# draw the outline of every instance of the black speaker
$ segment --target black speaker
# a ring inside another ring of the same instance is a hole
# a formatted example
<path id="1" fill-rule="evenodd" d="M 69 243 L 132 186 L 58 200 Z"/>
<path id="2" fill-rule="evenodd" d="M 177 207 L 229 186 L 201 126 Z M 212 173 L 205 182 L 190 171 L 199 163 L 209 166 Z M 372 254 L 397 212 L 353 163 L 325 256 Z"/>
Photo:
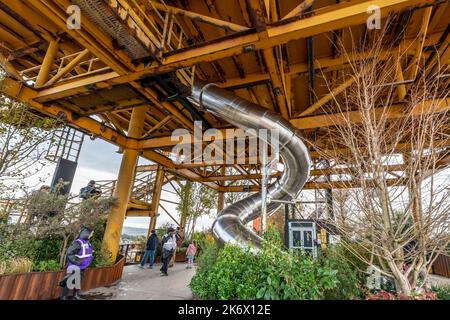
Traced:
<path id="1" fill-rule="evenodd" d="M 51 187 L 55 187 L 57 183 L 61 181 L 61 180 L 65 182 L 64 187 L 60 191 L 61 194 L 69 194 L 71 187 L 75 174 L 77 166 L 77 162 L 76 162 L 61 158 L 59 158 L 55 171 L 51 185 Z"/>

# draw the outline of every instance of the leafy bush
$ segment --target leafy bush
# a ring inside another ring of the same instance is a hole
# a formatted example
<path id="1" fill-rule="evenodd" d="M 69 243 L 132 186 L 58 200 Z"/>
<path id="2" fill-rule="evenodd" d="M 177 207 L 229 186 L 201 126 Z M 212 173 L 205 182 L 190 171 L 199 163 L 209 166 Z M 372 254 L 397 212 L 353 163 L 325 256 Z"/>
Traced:
<path id="1" fill-rule="evenodd" d="M 222 249 L 214 248 L 211 243 L 204 246 L 203 254 L 199 257 L 197 273 L 192 280 L 190 286 L 194 293 L 201 299 L 257 299 L 274 300 L 283 299 L 287 300 L 296 299 L 322 299 L 326 291 L 334 288 L 338 285 L 337 270 L 332 269 L 328 262 L 313 261 L 310 257 L 302 253 L 292 255 L 275 245 L 266 242 L 258 253 L 228 244 Z"/>
<path id="2" fill-rule="evenodd" d="M 432 286 L 431 290 L 437 294 L 437 298 L 440 300 L 450 300 L 450 286 Z"/>
<path id="3" fill-rule="evenodd" d="M 328 263 L 331 268 L 337 271 L 336 275 L 338 283 L 338 285 L 331 289 L 325 290 L 324 298 L 328 300 L 346 300 L 360 298 L 363 296 L 362 290 L 363 284 L 359 282 L 357 271 L 344 259 L 339 255 L 339 248 L 330 248 L 326 257 L 321 257 L 322 263 Z"/>
<path id="4" fill-rule="evenodd" d="M 41 272 L 50 271 L 58 271 L 61 269 L 58 261 L 56 260 L 47 260 L 45 261 L 40 261 L 34 264 L 33 267 L 33 271 Z"/>

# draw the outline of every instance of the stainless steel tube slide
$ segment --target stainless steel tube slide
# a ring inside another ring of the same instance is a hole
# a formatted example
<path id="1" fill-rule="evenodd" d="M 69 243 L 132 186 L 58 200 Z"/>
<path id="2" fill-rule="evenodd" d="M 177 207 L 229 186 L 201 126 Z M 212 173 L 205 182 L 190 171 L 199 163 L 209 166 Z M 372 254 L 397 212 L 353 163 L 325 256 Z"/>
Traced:
<path id="1" fill-rule="evenodd" d="M 309 176 L 311 161 L 309 153 L 299 134 L 293 126 L 279 115 L 267 109 L 239 97 L 232 93 L 213 84 L 207 84 L 197 81 L 192 88 L 192 99 L 209 112 L 218 117 L 241 129 L 253 129 L 257 131 L 261 129 L 278 130 L 279 139 L 279 156 L 283 160 L 284 170 L 278 179 L 267 188 L 267 195 L 269 199 L 288 201 L 296 198 L 307 180 Z M 256 193 L 230 205 L 220 212 L 213 225 L 213 235 L 219 244 L 232 243 L 244 247 L 249 247 L 257 250 L 261 247 L 262 239 L 244 225 L 258 217 L 262 202 L 261 193 Z M 273 213 L 283 204 L 272 202 L 267 207 L 268 214 Z"/>

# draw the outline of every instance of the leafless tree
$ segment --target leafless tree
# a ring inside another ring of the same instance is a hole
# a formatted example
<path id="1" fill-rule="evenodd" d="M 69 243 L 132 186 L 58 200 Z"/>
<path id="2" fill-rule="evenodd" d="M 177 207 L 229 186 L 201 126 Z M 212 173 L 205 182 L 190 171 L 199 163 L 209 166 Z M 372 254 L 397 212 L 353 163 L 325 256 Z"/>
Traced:
<path id="1" fill-rule="evenodd" d="M 328 118 L 330 126 L 320 132 L 321 138 L 310 143 L 321 158 L 330 160 L 333 167 L 339 169 L 339 173 L 332 176 L 332 180 L 340 180 L 343 190 L 334 193 L 335 223 L 343 236 L 344 241 L 355 243 L 368 253 L 369 258 L 358 253 L 357 257 L 368 264 L 377 264 L 383 274 L 394 279 L 398 294 L 410 295 L 415 290 L 424 286 L 428 269 L 438 254 L 447 251 L 450 240 L 450 211 L 449 176 L 445 169 L 450 159 L 449 131 L 447 110 L 450 104 L 448 83 L 442 75 L 449 71 L 442 66 L 431 74 L 429 67 L 419 58 L 420 67 L 416 76 L 412 71 L 411 57 L 407 55 L 409 47 L 393 48 L 395 55 L 386 56 L 382 38 L 371 42 L 371 58 L 361 55 L 357 60 L 358 52 L 349 53 L 341 50 L 348 59 L 348 68 L 340 72 L 340 77 L 332 84 L 328 81 L 328 88 L 333 97 L 321 110 Z M 353 83 L 339 93 L 334 88 L 351 78 Z M 412 81 L 399 81 L 401 66 L 404 74 L 412 74 Z"/>
<path id="2" fill-rule="evenodd" d="M 4 198 L 7 193 L 12 193 L 17 190 L 24 188 L 24 179 L 32 176 L 39 172 L 48 162 L 45 158 L 48 149 L 52 143 L 52 133 L 60 124 L 57 120 L 35 113 L 25 104 L 14 100 L 0 93 L 0 189 Z M 0 68 L 0 86 L 1 84 L 2 72 Z"/>

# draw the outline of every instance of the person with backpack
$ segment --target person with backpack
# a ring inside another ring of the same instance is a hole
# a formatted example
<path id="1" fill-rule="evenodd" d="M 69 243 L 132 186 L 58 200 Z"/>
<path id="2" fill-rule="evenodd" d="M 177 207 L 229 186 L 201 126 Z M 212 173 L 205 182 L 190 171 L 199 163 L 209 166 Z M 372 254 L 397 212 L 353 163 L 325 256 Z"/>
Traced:
<path id="1" fill-rule="evenodd" d="M 167 232 L 162 239 L 162 255 L 163 265 L 160 270 L 161 271 L 163 275 L 168 276 L 167 270 L 168 271 L 169 262 L 171 259 L 173 255 L 175 255 L 176 246 L 176 242 L 175 231 L 172 227 L 168 228 Z"/>
<path id="2" fill-rule="evenodd" d="M 158 243 L 158 235 L 157 237 L 156 232 L 153 228 L 153 230 L 151 230 L 151 234 L 147 241 L 146 245 L 146 249 L 140 265 L 141 268 L 144 268 L 147 259 L 149 258 L 149 268 L 152 269 L 153 267 L 155 254 Z"/>
<path id="3" fill-rule="evenodd" d="M 176 253 L 176 248 L 180 248 L 181 247 L 183 243 L 185 238 L 184 233 L 181 229 L 180 227 L 177 227 L 175 234 L 176 240 L 176 246 L 175 251 Z M 173 267 L 176 259 L 176 254 L 174 254 L 171 259 L 169 263 L 169 267 Z"/>
<path id="4" fill-rule="evenodd" d="M 58 284 L 63 288 L 61 300 L 67 300 L 69 289 L 67 282 L 74 273 L 79 273 L 79 284 L 75 280 L 75 285 L 73 289 L 73 300 L 84 300 L 78 295 L 81 288 L 80 284 L 81 284 L 85 271 L 93 261 L 93 247 L 89 240 L 93 237 L 94 231 L 86 227 L 82 227 L 78 238 L 72 242 L 67 251 L 66 257 L 68 261 L 67 273 L 63 280 Z"/>

